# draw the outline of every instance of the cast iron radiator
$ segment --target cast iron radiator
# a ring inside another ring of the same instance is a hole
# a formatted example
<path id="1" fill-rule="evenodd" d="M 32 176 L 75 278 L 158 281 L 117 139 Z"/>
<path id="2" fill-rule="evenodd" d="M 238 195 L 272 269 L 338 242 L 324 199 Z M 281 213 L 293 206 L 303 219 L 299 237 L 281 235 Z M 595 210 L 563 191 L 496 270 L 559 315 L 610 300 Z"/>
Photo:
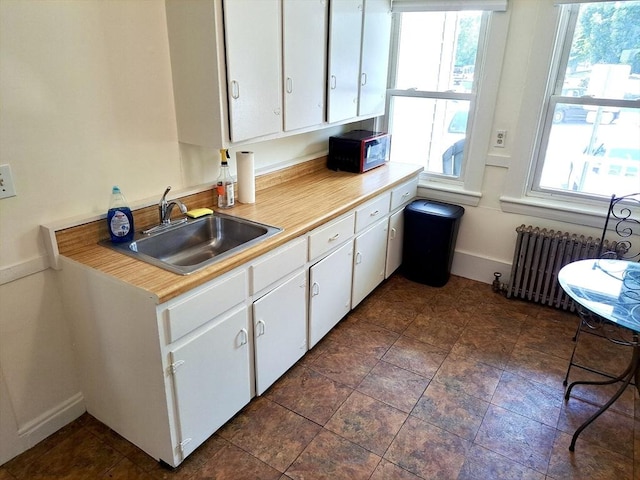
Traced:
<path id="1" fill-rule="evenodd" d="M 574 302 L 564 292 L 557 279 L 558 272 L 565 265 L 574 261 L 597 257 L 601 239 L 535 227 L 522 225 L 516 229 L 517 238 L 510 278 L 506 293 L 507 298 L 519 298 L 565 310 L 575 311 Z M 610 247 L 609 242 L 605 240 L 603 251 L 615 250 L 615 241 Z"/>

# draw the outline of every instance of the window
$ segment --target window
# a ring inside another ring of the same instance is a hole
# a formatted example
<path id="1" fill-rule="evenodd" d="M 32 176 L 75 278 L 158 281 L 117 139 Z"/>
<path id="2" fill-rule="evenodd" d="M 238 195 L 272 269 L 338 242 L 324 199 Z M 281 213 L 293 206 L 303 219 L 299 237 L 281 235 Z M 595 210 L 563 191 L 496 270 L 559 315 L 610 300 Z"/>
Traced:
<path id="1" fill-rule="evenodd" d="M 488 14 L 475 11 L 432 11 L 426 12 L 404 12 L 395 14 L 395 50 L 394 61 L 391 66 L 391 87 L 388 92 L 388 130 L 392 135 L 391 161 L 423 165 L 427 174 L 445 179 L 456 180 L 464 177 L 467 140 L 471 115 L 474 110 L 477 90 L 477 66 L 482 56 L 480 52 Z"/>
<path id="2" fill-rule="evenodd" d="M 556 46 L 554 69 L 556 73 L 551 75 L 544 117 L 541 122 L 540 135 L 530 177 L 530 190 L 534 193 L 589 198 L 607 197 L 634 193 L 640 190 L 640 1 L 620 1 L 577 4 L 563 6 L 563 25 Z"/>

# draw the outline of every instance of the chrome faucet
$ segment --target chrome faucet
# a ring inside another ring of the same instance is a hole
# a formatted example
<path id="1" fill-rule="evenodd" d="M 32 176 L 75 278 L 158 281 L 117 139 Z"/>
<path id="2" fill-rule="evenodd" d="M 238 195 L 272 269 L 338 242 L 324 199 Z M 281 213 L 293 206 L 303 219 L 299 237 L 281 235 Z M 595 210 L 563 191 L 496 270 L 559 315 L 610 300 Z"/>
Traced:
<path id="1" fill-rule="evenodd" d="M 165 191 L 159 203 L 159 210 L 160 222 L 163 226 L 171 223 L 171 212 L 174 206 L 178 206 L 182 214 L 187 214 L 187 207 L 179 200 L 174 200 L 167 203 L 166 197 L 168 193 L 171 189 L 171 186 L 168 186 Z"/>
<path id="2" fill-rule="evenodd" d="M 173 226 L 176 226 L 186 222 L 187 218 L 181 218 L 171 223 L 171 214 L 173 207 L 177 205 L 180 210 L 183 214 L 187 214 L 187 207 L 179 200 L 167 201 L 166 197 L 172 186 L 168 186 L 159 202 L 159 210 L 160 224 L 153 227 L 142 232 L 144 234 L 156 233 L 160 231 L 163 231 Z"/>

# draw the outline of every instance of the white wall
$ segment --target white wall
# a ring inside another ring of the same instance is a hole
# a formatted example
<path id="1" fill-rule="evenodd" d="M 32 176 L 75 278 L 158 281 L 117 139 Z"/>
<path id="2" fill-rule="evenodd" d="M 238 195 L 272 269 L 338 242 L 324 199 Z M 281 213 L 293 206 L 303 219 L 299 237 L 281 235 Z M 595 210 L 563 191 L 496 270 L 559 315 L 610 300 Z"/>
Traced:
<path id="1" fill-rule="evenodd" d="M 112 184 L 119 184 L 132 203 L 158 198 L 168 184 L 177 190 L 212 181 L 217 177 L 217 152 L 177 143 L 164 4 L 163 0 L 125 0 L 114 2 L 99 0 L 0 0 L 0 164 L 11 164 L 18 196 L 0 200 L 0 443 L 0 465 L 83 412 L 70 333 L 66 324 L 55 272 L 49 269 L 38 225 L 76 216 L 105 212 Z M 480 206 L 466 207 L 454 260 L 454 273 L 490 282 L 495 268 L 508 268 L 512 256 L 516 226 L 524 222 L 576 231 L 574 227 L 501 212 L 498 198 L 504 187 L 507 168 L 489 166 L 485 170 Z M 510 0 L 511 23 L 496 112 L 488 112 L 486 121 L 509 131 L 504 163 L 528 161 L 511 158 L 511 142 L 517 142 L 523 81 L 536 45 L 535 36 L 549 26 L 538 24 L 538 9 L 552 0 Z M 255 151 L 259 169 L 268 170 L 295 159 L 310 158 L 326 153 L 326 137 L 338 129 L 329 130 L 242 147 Z"/>

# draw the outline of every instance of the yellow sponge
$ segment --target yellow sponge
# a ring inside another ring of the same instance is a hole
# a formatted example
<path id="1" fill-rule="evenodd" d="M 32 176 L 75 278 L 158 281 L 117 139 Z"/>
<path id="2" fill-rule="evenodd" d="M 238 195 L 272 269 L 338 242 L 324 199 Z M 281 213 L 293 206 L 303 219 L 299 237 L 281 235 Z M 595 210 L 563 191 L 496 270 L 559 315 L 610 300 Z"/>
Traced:
<path id="1" fill-rule="evenodd" d="M 197 208 L 199 209 L 194 209 L 187 212 L 186 215 L 192 218 L 197 218 L 205 215 L 209 215 L 214 213 L 212 209 L 206 208 Z"/>

